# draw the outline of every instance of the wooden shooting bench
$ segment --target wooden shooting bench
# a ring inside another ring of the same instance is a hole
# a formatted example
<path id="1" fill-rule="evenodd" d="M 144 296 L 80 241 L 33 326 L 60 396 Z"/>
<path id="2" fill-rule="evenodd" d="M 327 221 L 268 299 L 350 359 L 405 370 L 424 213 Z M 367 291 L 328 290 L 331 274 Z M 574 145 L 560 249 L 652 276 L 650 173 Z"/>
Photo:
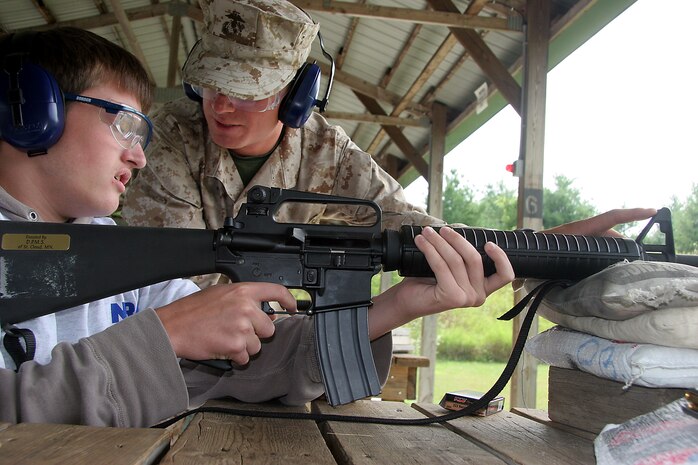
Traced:
<path id="1" fill-rule="evenodd" d="M 390 370 L 386 383 L 383 387 L 380 396 L 381 400 L 392 401 L 399 401 L 412 400 L 417 399 L 417 378 L 418 368 L 423 367 L 427 367 L 431 364 L 428 357 L 417 355 L 411 353 L 415 347 L 409 329 L 403 327 L 392 330 L 393 346 L 393 351 Z"/>
<path id="2" fill-rule="evenodd" d="M 388 378 L 383 388 L 380 396 L 382 400 L 393 401 L 402 401 L 410 399 L 416 399 L 417 371 L 418 367 L 428 367 L 430 363 L 429 358 L 412 354 L 398 353 L 394 353 L 392 356 L 391 366 Z"/>
<path id="3" fill-rule="evenodd" d="M 418 464 L 539 465 L 545 463 L 560 465 L 594 465 L 593 434 L 551 422 L 542 411 L 517 411 L 504 411 L 484 417 L 474 416 L 464 417 L 443 425 L 412 426 L 263 418 L 211 413 L 198 413 L 166 429 L 138 429 L 36 424 L 0 425 L 0 464 L 108 464 L 112 465 L 157 464 L 300 464 Z M 323 412 L 327 413 L 398 418 L 419 418 L 447 413 L 441 407 L 430 404 L 415 404 L 411 406 L 401 402 L 361 400 L 335 409 L 322 401 L 316 401 L 304 407 L 286 407 L 275 404 L 252 405 L 218 400 L 209 404 L 236 408 Z"/>

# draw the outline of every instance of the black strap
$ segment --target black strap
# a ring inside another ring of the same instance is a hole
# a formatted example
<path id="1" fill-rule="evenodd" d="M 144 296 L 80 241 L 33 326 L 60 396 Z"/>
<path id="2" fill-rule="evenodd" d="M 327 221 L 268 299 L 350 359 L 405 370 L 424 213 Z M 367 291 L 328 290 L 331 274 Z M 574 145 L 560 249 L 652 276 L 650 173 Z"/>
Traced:
<path id="1" fill-rule="evenodd" d="M 472 414 L 485 407 L 503 390 L 513 373 L 523 351 L 532 322 L 538 307 L 547 293 L 557 287 L 568 287 L 573 281 L 561 280 L 551 280 L 540 284 L 510 310 L 497 319 L 502 320 L 510 320 L 523 311 L 531 301 L 531 304 L 522 324 L 510 357 L 499 378 L 490 389 L 479 399 L 461 410 L 430 418 L 406 419 L 399 419 L 313 413 L 244 410 L 220 407 L 202 407 L 190 410 L 154 426 L 156 428 L 165 428 L 190 415 L 198 413 L 223 413 L 232 415 L 270 418 L 303 419 L 318 421 L 337 421 L 393 425 L 425 425 L 444 422 Z"/>
<path id="2" fill-rule="evenodd" d="M 34 359 L 36 348 L 36 340 L 32 330 L 10 326 L 4 328 L 5 334 L 3 340 L 3 345 L 13 360 L 17 371 L 23 362 Z M 20 342 L 20 338 L 25 343 Z"/>

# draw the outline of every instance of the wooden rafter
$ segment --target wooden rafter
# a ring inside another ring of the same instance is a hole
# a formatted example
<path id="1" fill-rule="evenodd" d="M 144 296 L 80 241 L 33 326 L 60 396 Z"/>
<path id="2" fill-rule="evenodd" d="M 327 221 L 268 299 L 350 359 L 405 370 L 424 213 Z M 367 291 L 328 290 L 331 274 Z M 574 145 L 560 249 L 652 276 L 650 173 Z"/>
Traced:
<path id="1" fill-rule="evenodd" d="M 521 109 L 521 88 L 506 68 L 499 60 L 476 31 L 469 29 L 462 29 L 450 27 L 451 33 L 456 36 L 461 44 L 470 54 L 473 59 L 478 65 L 492 81 L 506 99 L 520 115 Z M 453 4 L 451 0 L 427 0 L 430 5 L 436 10 L 454 12 L 458 12 L 457 7 Z"/>
<path id="2" fill-rule="evenodd" d="M 431 76 L 440 62 L 433 62 L 436 65 L 430 73 L 428 71 L 433 61 L 433 57 L 429 64 L 428 64 L 405 96 L 405 100 L 412 91 L 412 96 L 424 86 L 428 80 L 428 77 Z M 470 3 L 463 14 L 470 15 L 478 15 L 485 5 L 485 0 L 478 0 Z M 450 40 L 453 36 L 449 34 L 437 51 L 434 56 L 443 54 L 444 58 L 452 49 L 454 44 Z M 376 153 L 385 133 L 384 131 L 379 131 L 369 145 L 367 151 L 370 153 Z M 465 53 L 451 69 L 448 74 L 452 73 L 464 63 L 468 55 Z M 423 99 L 422 103 L 426 105 L 428 101 Z M 385 152 L 386 146 L 384 148 L 381 153 Z M 408 45 L 412 42 L 408 40 Z M 403 47 L 403 52 L 406 50 Z M 442 80 L 440 84 L 445 81 Z"/>
<path id="3" fill-rule="evenodd" d="M 410 35 L 396 58 L 386 72 L 381 80 L 379 87 L 384 89 L 388 86 L 400 64 L 403 62 L 409 50 L 412 46 L 423 26 L 421 24 L 417 24 L 412 29 Z M 354 134 L 356 134 L 362 127 L 362 125 L 358 124 Z M 368 152 L 373 155 L 373 152 Z"/>
<path id="4" fill-rule="evenodd" d="M 442 43 L 438 48 L 417 78 L 410 87 L 401 100 L 395 107 L 391 113 L 391 116 L 399 116 L 411 102 L 413 98 L 422 88 L 428 80 L 438 68 L 439 65 L 443 62 L 454 46 L 458 43 L 457 39 L 449 33 Z M 371 143 L 368 148 L 369 153 L 377 149 L 377 144 Z M 376 136 L 375 141 L 380 137 Z"/>
<path id="5" fill-rule="evenodd" d="M 437 92 L 449 81 L 453 78 L 458 70 L 463 66 L 470 56 L 466 50 L 451 67 L 441 80 L 426 93 L 422 98 L 421 103 L 426 105 L 434 99 Z M 472 0 L 464 12 L 466 14 L 479 14 L 487 5 L 491 5 L 488 0 Z M 483 31 L 479 33 L 484 36 L 488 31 Z"/>
<path id="6" fill-rule="evenodd" d="M 41 15 L 43 17 L 47 24 L 55 24 L 57 21 L 55 17 L 49 8 L 45 5 L 43 0 L 32 0 L 32 2 Z"/>
<path id="7" fill-rule="evenodd" d="M 174 87 L 178 71 L 180 68 L 178 59 L 178 55 L 182 25 L 182 18 L 179 14 L 172 17 L 172 29 L 169 35 L 169 59 L 168 64 L 167 87 Z"/>
<path id="8" fill-rule="evenodd" d="M 342 83 L 356 92 L 383 102 L 389 103 L 396 106 L 402 99 L 400 95 L 374 85 L 363 79 L 341 70 L 336 70 L 334 80 Z M 411 102 L 405 110 L 420 116 L 428 113 L 428 108 L 418 103 Z M 321 62 L 317 62 L 323 73 L 327 75 L 330 71 L 330 66 Z"/>
<path id="9" fill-rule="evenodd" d="M 341 48 L 335 60 L 335 65 L 337 69 L 341 69 L 343 65 L 345 59 L 349 52 L 353 39 L 354 35 L 359 23 L 359 17 L 353 17 L 344 40 L 344 44 Z M 359 0 L 360 4 L 364 4 L 367 0 Z"/>
<path id="10" fill-rule="evenodd" d="M 460 55 L 460 56 L 438 83 L 430 88 L 423 96 L 420 103 L 426 105 L 434 99 L 437 92 L 449 81 L 454 77 L 456 73 L 465 63 L 469 59 L 469 55 L 466 51 Z"/>
<path id="11" fill-rule="evenodd" d="M 458 12 L 418 10 L 417 9 L 389 7 L 374 5 L 369 5 L 332 0 L 291 0 L 295 5 L 305 10 L 314 11 L 331 14 L 339 14 L 349 16 L 363 17 L 391 21 L 402 21 L 406 22 L 437 25 L 456 28 L 467 28 L 490 29 L 509 31 L 518 29 L 512 28 L 507 18 L 483 17 L 475 15 L 463 15 Z"/>
<path id="12" fill-rule="evenodd" d="M 371 123 L 392 126 L 421 127 L 427 127 L 431 124 L 429 120 L 426 116 L 419 118 L 408 118 L 362 113 L 337 112 L 331 111 L 327 111 L 322 115 L 329 119 L 343 120 L 360 121 L 366 123 Z"/>
<path id="13" fill-rule="evenodd" d="M 22 29 L 18 29 L 12 32 L 21 32 L 25 30 L 43 30 L 55 27 L 60 27 L 67 26 L 90 30 L 102 27 L 111 26 L 115 25 L 119 23 L 115 13 L 111 12 L 88 17 L 69 20 L 59 21 L 53 24 L 49 24 L 41 26 L 34 26 Z M 138 20 L 152 18 L 168 14 L 172 4 L 166 3 L 127 9 L 124 12 L 128 21 L 133 22 Z M 187 16 L 201 22 L 202 16 L 201 10 L 197 7 L 189 6 Z"/>
<path id="14" fill-rule="evenodd" d="M 130 22 L 122 5 L 120 0 L 107 0 L 111 6 L 113 12 L 122 30 L 125 35 L 131 51 L 141 62 L 150 77 L 151 81 L 155 81 L 146 58 L 135 34 L 131 26 Z"/>
<path id="15" fill-rule="evenodd" d="M 394 76 L 396 71 L 407 55 L 408 52 L 422 29 L 423 25 L 417 23 L 413 28 L 408 38 L 397 57 L 394 61 L 392 65 L 387 71 L 381 80 L 380 87 L 386 88 Z"/>
<path id="16" fill-rule="evenodd" d="M 426 163 L 405 136 L 397 127 L 387 126 L 381 126 L 388 134 L 405 156 L 414 166 L 420 174 L 426 177 L 428 173 L 428 168 Z M 380 105 L 375 100 L 355 91 L 355 94 L 370 113 L 377 115 L 387 115 Z"/>
<path id="17" fill-rule="evenodd" d="M 169 12 L 172 17 L 172 34 L 165 15 L 160 16 L 160 22 L 165 39 L 170 45 L 167 80 L 166 83 L 167 87 L 174 87 L 180 67 L 178 59 L 178 51 L 181 39 L 183 40 L 181 28 L 181 14 L 182 8 L 178 8 L 170 7 Z M 152 5 L 160 4 L 159 0 L 150 0 Z M 179 5 L 179 0 L 174 0 L 169 4 L 174 5 Z"/>

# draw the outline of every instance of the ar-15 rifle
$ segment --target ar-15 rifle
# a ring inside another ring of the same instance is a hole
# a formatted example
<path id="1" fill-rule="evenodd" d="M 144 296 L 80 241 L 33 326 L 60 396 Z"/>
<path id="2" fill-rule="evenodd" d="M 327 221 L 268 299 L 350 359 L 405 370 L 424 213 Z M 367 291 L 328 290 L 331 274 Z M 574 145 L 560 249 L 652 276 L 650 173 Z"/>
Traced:
<path id="1" fill-rule="evenodd" d="M 398 270 L 401 276 L 432 276 L 424 255 L 415 247 L 414 238 L 423 228 L 404 225 L 400 231 L 382 229 L 380 208 L 371 201 L 255 186 L 235 218 L 227 218 L 224 227 L 217 230 L 129 227 L 0 221 L 0 322 L 4 327 L 81 304 L 173 278 L 223 272 L 234 281 L 265 281 L 305 290 L 313 301 L 307 313 L 313 315 L 319 356 L 328 403 L 337 405 L 380 393 L 380 388 L 368 337 L 368 310 L 371 304 L 371 279 L 379 270 Z M 490 240 L 505 249 L 517 277 L 581 279 L 619 261 L 628 260 L 674 261 L 698 266 L 698 256 L 675 256 L 669 211 L 663 208 L 650 222 L 636 241 L 618 238 L 535 233 L 530 231 L 503 231 L 469 228 L 455 228 L 482 253 L 486 274 L 494 273 L 494 265 L 484 252 L 484 244 Z M 375 224 L 368 226 L 282 223 L 276 221 L 275 216 L 285 202 L 359 205 L 375 211 Z M 665 245 L 643 245 L 641 241 L 655 222 L 666 236 Z"/>

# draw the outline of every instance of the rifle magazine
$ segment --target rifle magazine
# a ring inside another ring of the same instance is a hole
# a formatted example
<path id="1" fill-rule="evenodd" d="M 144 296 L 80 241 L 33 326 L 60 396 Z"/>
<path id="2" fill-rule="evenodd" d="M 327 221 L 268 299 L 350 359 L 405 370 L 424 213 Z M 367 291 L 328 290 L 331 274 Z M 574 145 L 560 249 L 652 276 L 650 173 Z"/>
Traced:
<path id="1" fill-rule="evenodd" d="M 368 306 L 363 306 L 339 311 L 330 311 L 318 313 L 314 316 L 318 357 L 320 361 L 322 375 L 328 403 L 333 406 L 345 404 L 362 398 L 379 395 L 380 391 L 380 386 L 370 344 L 368 326 Z"/>

